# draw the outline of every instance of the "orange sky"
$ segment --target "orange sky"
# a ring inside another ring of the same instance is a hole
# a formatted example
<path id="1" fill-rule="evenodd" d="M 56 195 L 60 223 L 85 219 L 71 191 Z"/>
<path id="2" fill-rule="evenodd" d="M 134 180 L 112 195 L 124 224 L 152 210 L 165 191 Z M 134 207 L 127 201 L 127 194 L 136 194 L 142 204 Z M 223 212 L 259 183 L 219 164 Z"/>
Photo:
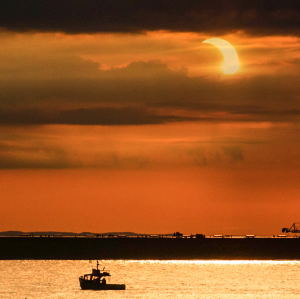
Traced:
<path id="1" fill-rule="evenodd" d="M 43 230 L 108 232 L 113 231 L 127 231 L 151 233 L 168 233 L 179 230 L 186 233 L 279 234 L 281 228 L 297 221 L 299 207 L 300 152 L 299 125 L 300 100 L 299 95 L 300 41 L 298 37 L 286 35 L 258 36 L 239 31 L 220 35 L 235 46 L 241 62 L 241 69 L 236 75 L 227 76 L 221 73 L 222 56 L 215 48 L 201 43 L 212 35 L 208 33 L 155 30 L 142 33 L 88 33 L 72 34 L 52 32 L 44 33 L 2 31 L 0 35 L 0 197 L 2 201 L 0 216 L 0 230 L 39 231 Z"/>
<path id="2" fill-rule="evenodd" d="M 6 199 L 0 214 L 6 229 L 22 229 L 26 231 L 40 230 L 91 231 L 97 232 L 120 231 L 132 231 L 152 233 L 167 233 L 178 230 L 188 233 L 212 233 L 237 234 L 241 233 L 278 234 L 283 223 L 291 223 L 298 216 L 299 172 L 290 170 L 289 172 L 263 170 L 259 172 L 242 170 L 221 170 L 195 169 L 177 171 L 141 171 L 133 170 L 129 171 L 71 170 L 19 170 L 1 171 L 0 178 L 5 187 L 1 187 L 1 197 Z"/>
<path id="3" fill-rule="evenodd" d="M 252 233 L 269 234 L 278 233 L 283 223 L 290 223 L 296 218 L 299 205 L 299 140 L 294 140 L 292 147 L 287 144 L 298 129 L 293 126 L 252 123 L 218 124 L 187 124 L 168 125 L 95 127 L 67 126 L 52 126 L 36 128 L 15 128 L 13 138 L 6 140 L 16 151 L 2 152 L 1 156 L 12 161 L 0 173 L 1 186 L 0 191 L 3 204 L 0 215 L 3 222 L 3 229 L 42 230 L 87 231 L 103 232 L 108 231 L 131 231 L 153 233 L 166 233 L 178 230 L 188 233 Z"/>

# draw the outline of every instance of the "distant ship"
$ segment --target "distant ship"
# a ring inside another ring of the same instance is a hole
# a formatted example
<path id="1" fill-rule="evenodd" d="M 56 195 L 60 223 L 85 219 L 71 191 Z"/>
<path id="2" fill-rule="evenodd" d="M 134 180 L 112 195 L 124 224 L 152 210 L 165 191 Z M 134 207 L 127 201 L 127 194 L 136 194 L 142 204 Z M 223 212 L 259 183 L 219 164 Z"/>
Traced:
<path id="1" fill-rule="evenodd" d="M 82 290 L 125 290 L 126 287 L 125 284 L 108 284 L 106 281 L 105 277 L 111 276 L 109 272 L 103 270 L 102 273 L 99 267 L 99 263 L 97 259 L 97 267 L 96 269 L 92 269 L 92 273 L 88 274 L 84 274 L 84 275 L 79 277 L 80 286 Z"/>

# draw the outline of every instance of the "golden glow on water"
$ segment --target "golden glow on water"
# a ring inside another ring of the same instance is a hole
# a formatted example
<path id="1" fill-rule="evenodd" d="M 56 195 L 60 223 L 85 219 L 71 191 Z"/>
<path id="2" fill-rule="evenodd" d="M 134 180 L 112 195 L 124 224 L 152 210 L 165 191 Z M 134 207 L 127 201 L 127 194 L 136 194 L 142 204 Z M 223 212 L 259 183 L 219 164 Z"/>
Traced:
<path id="1" fill-rule="evenodd" d="M 108 282 L 115 283 L 126 283 L 126 291 L 80 291 L 78 277 L 85 273 L 89 273 L 95 264 L 88 261 L 24 261 L 0 261 L 0 298 L 33 298 L 37 299 L 46 298 L 65 298 L 69 299 L 92 298 L 185 298 L 189 299 L 196 298 L 210 299 L 217 298 L 263 298 L 281 299 L 299 298 L 300 290 L 300 261 L 223 261 L 185 260 L 181 261 L 137 260 L 126 261 L 122 260 L 110 260 L 100 262 L 113 275 Z"/>
<path id="2" fill-rule="evenodd" d="M 161 260 L 141 260 L 143 261 L 136 260 L 132 260 L 130 261 L 126 261 L 126 263 L 136 263 L 136 262 L 148 264 L 157 264 L 155 263 L 164 264 L 176 264 L 181 265 L 179 264 L 188 265 L 194 264 L 197 265 L 266 265 L 284 265 L 299 264 L 300 262 L 295 260 L 296 261 L 284 261 L 262 260 L 165 260 L 167 261 Z"/>

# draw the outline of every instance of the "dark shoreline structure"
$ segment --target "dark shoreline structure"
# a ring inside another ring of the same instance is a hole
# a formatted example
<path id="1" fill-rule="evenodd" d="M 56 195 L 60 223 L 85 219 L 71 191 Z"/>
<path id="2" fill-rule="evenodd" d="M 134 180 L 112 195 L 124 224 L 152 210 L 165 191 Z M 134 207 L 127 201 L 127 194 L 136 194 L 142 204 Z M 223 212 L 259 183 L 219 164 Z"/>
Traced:
<path id="1" fill-rule="evenodd" d="M 76 237 L 72 236 L 68 237 L 60 237 L 48 235 L 26 237 L 22 236 L 14 237 L 0 237 L 0 259 L 4 260 L 8 259 L 12 260 L 21 259 L 63 259 L 67 260 L 90 259 L 158 259 L 164 260 L 175 259 L 214 259 L 237 260 L 241 259 L 260 260 L 300 260 L 300 237 L 255 237 L 251 235 L 242 237 L 226 236 L 222 236 L 204 237 L 204 235 L 198 235 L 198 237 L 171 236 L 157 237 L 143 235 L 131 237 L 127 236 L 104 236 Z"/>

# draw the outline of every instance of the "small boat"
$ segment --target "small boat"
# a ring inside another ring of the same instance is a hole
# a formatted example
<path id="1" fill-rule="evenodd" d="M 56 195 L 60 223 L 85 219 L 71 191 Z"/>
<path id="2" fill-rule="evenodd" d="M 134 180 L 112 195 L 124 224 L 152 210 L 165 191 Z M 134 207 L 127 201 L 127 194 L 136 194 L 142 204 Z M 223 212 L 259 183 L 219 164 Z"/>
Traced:
<path id="1" fill-rule="evenodd" d="M 84 274 L 84 275 L 79 277 L 80 286 L 82 290 L 125 290 L 126 287 L 125 284 L 108 284 L 106 281 L 105 277 L 111 276 L 109 272 L 102 270 L 102 273 L 99 267 L 99 263 L 97 260 L 97 267 L 96 269 L 92 269 L 92 273 L 88 274 Z"/>

